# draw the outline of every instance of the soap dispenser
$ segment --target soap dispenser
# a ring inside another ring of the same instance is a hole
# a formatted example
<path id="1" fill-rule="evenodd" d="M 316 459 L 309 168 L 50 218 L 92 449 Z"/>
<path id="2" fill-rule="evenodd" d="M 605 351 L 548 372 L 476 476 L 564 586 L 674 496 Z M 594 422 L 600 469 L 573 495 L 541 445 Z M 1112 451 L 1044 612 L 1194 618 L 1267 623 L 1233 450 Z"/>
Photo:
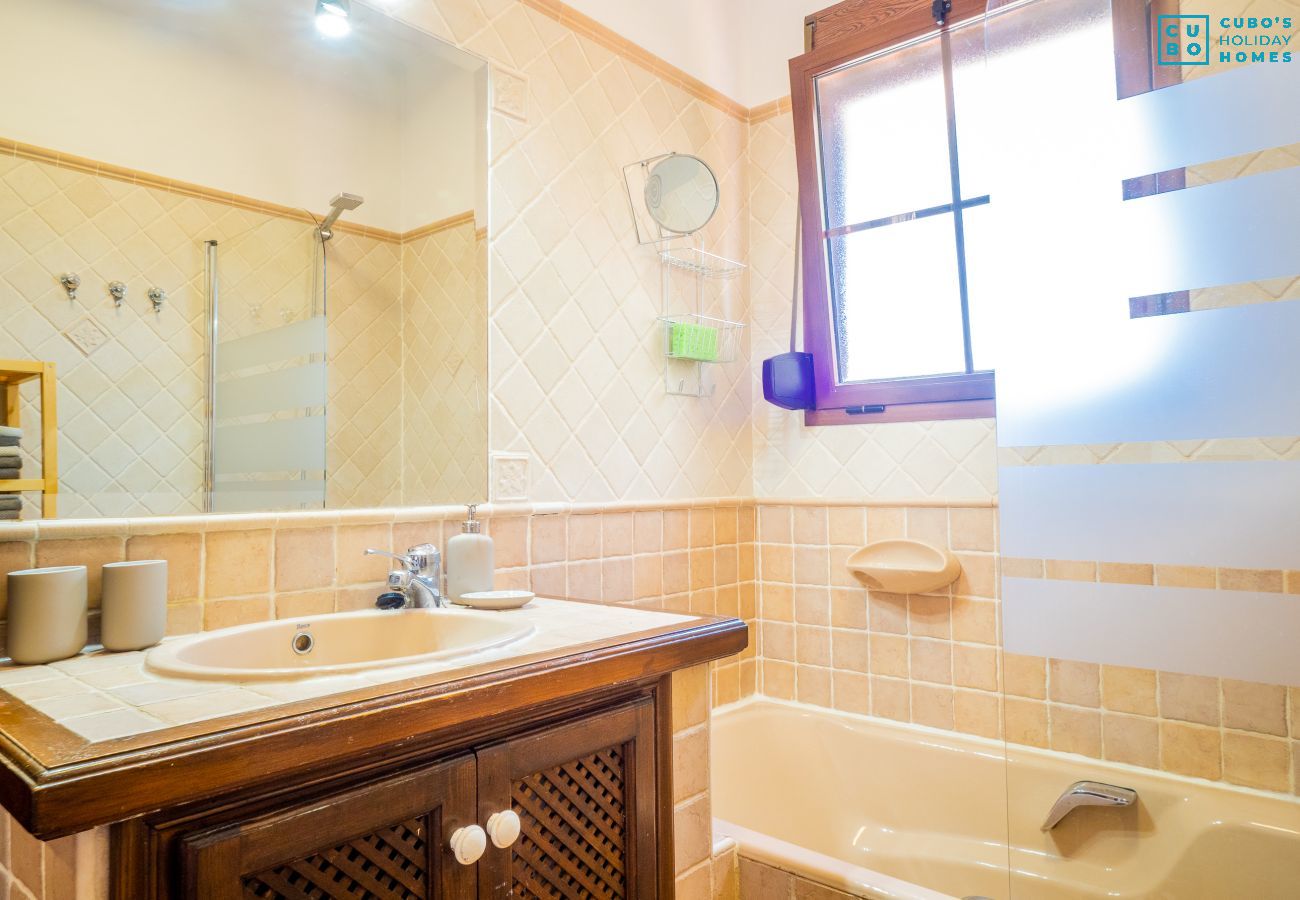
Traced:
<path id="1" fill-rule="evenodd" d="M 481 533 L 481 522 L 475 518 L 476 505 L 470 503 L 467 507 L 468 517 L 462 524 L 462 533 L 451 537 L 447 544 L 444 562 L 446 572 L 448 597 L 452 603 L 459 603 L 462 594 L 494 590 L 493 542 L 490 536 Z"/>

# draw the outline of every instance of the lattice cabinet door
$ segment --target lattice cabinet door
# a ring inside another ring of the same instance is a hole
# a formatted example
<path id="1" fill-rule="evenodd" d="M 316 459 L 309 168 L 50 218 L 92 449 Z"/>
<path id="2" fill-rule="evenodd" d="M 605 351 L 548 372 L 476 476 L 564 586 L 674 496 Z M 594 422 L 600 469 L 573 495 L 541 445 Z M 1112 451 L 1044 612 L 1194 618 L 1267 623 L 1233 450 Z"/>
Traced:
<path id="1" fill-rule="evenodd" d="M 475 762 L 470 755 L 412 773 L 398 775 L 234 824 L 192 834 L 184 839 L 181 850 L 186 895 L 197 900 L 434 900 L 463 900 L 476 895 L 476 866 L 459 864 L 449 849 L 449 837 L 458 827 L 475 825 Z"/>
<path id="2" fill-rule="evenodd" d="M 635 898 L 649 900 L 658 894 L 654 703 L 648 699 L 492 746 L 478 753 L 479 821 L 488 823 L 493 815 L 512 810 L 519 818 L 519 837 L 503 849 L 491 841 L 479 866 L 479 897 L 560 900 L 564 898 Z"/>

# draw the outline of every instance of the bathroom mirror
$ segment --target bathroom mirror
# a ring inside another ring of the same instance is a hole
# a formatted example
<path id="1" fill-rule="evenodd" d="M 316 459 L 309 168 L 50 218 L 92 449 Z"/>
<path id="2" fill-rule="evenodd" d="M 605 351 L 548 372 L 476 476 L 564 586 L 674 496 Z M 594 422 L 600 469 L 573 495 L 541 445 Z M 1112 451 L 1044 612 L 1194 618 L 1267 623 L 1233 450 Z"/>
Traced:
<path id="1" fill-rule="evenodd" d="M 0 474 L 0 495 L 22 489 L 24 518 L 152 515 L 436 504 L 480 499 L 487 493 L 487 66 L 479 59 L 362 2 L 353 2 L 346 19 L 319 23 L 314 0 L 178 3 L 173 0 L 8 0 L 0 27 L 0 293 L 0 368 L 52 363 L 56 403 L 44 404 L 39 378 L 16 386 L 16 411 L 0 423 L 21 427 L 21 484 Z M 42 437 L 47 412 L 56 427 L 57 455 Z M 58 494 L 36 490 L 46 477 L 57 480 Z"/>
<path id="2" fill-rule="evenodd" d="M 684 154 L 672 154 L 651 166 L 644 190 L 646 208 L 654 220 L 666 231 L 680 235 L 691 234 L 703 228 L 711 219 L 718 208 L 720 196 L 716 177 L 708 165 L 697 157 Z"/>

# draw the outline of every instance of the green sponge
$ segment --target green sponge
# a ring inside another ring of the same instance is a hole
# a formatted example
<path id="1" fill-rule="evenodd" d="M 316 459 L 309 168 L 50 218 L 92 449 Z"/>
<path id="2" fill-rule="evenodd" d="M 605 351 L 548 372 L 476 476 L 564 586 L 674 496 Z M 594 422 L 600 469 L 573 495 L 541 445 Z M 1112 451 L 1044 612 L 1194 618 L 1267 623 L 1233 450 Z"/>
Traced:
<path id="1" fill-rule="evenodd" d="M 718 329 L 707 326 L 684 323 L 673 323 L 671 331 L 671 356 L 703 361 L 715 361 L 718 356 Z"/>

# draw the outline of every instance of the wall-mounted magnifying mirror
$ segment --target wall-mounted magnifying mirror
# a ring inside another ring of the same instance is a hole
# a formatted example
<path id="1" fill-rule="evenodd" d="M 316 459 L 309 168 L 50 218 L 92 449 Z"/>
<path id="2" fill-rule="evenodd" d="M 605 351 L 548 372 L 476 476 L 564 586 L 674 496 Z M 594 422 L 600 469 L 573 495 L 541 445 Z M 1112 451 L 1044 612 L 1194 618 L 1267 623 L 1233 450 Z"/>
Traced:
<path id="1" fill-rule="evenodd" d="M 720 195 L 717 179 L 708 165 L 698 157 L 682 154 L 673 154 L 654 164 L 650 170 L 644 189 L 646 207 L 653 219 L 666 231 L 681 235 L 691 234 L 703 228 L 711 219 L 718 208 Z"/>

